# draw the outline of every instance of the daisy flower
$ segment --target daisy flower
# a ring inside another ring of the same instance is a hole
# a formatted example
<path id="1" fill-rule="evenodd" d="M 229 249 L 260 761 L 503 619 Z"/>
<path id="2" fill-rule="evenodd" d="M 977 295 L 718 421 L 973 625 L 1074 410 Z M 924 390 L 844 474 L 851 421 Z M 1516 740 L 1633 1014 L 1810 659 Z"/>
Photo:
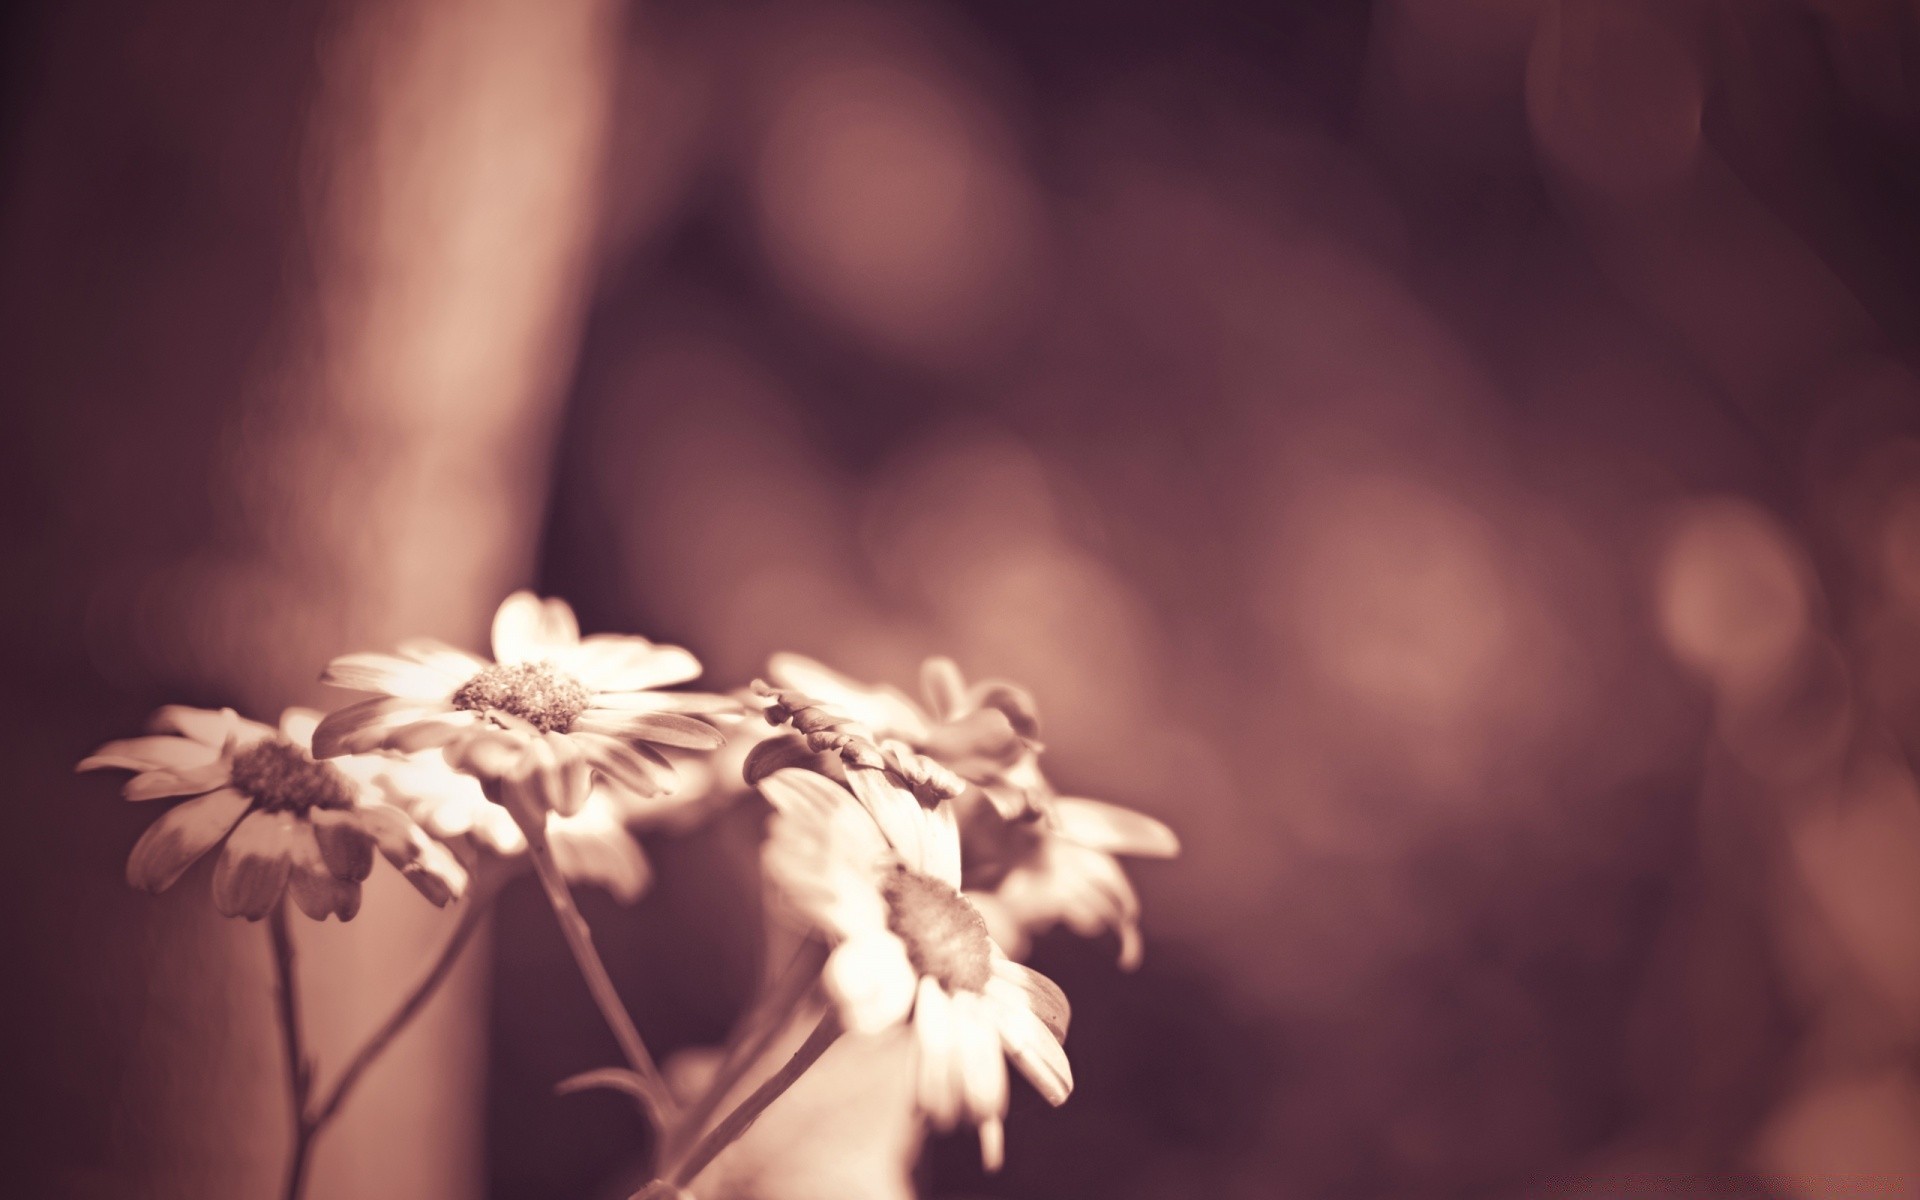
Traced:
<path id="1" fill-rule="evenodd" d="M 428 752 L 387 758 L 374 773 L 373 782 L 436 839 L 463 849 L 469 863 L 521 860 L 528 850 L 526 835 L 505 808 L 488 800 L 479 781 L 448 766 L 439 755 Z M 638 801 L 627 792 L 596 786 L 578 811 L 570 815 L 546 814 L 546 833 L 557 867 L 569 881 L 597 884 L 623 903 L 633 903 L 645 892 L 651 873 L 646 857 L 630 829 L 631 824 L 656 819 L 664 812 L 684 806 L 677 800 L 667 804 Z"/>
<path id="2" fill-rule="evenodd" d="M 1000 938 L 1016 955 L 1024 955 L 1029 937 L 1061 923 L 1081 936 L 1092 937 L 1112 929 L 1120 939 L 1119 964 L 1124 970 L 1135 970 L 1142 958 L 1139 900 L 1116 856 L 1170 858 L 1179 854 L 1179 841 L 1171 829 L 1149 816 L 1100 801 L 1076 797 L 1054 797 L 1046 811 L 1008 820 L 989 804 L 971 795 L 959 799 L 958 819 L 966 864 L 964 887 Z"/>
<path id="3" fill-rule="evenodd" d="M 527 795 L 535 810 L 515 816 L 529 824 L 546 808 L 570 816 L 586 805 L 593 778 L 642 798 L 656 796 L 672 786 L 675 770 L 657 746 L 712 750 L 724 740 L 709 719 L 739 712 L 738 702 L 721 695 L 656 691 L 697 677 L 702 667 L 689 651 L 634 636 L 598 635 L 582 638 L 574 613 L 565 602 L 521 591 L 503 601 L 492 624 L 493 662 L 431 640 L 409 640 L 395 654 L 357 653 L 334 659 L 321 678 L 333 686 L 377 694 L 329 715 L 316 735 L 316 753 L 323 757 L 383 748 L 409 752 L 444 747 L 448 760 L 469 769 L 498 761 L 502 734 L 528 759 L 544 790 Z M 468 753 L 478 737 L 494 742 L 494 749 L 479 755 Z"/>
<path id="4" fill-rule="evenodd" d="M 947 1130 L 963 1118 L 977 1126 L 984 1165 L 997 1170 L 1003 1157 L 1003 1121 L 1008 1101 L 1008 1056 L 1050 1103 L 1063 1104 L 1073 1088 L 1070 1068 L 1062 1046 L 1070 1013 L 1065 996 L 1049 979 L 1008 959 L 991 941 L 983 918 L 960 892 L 960 845 L 950 805 L 925 809 L 901 788 L 870 768 L 850 768 L 855 789 L 888 789 L 896 799 L 863 807 L 845 787 L 814 772 L 788 767 L 764 777 L 757 786 L 777 810 L 765 851 L 765 868 L 793 909 L 834 944 L 823 970 L 824 985 L 848 1030 L 872 1034 L 909 1023 L 918 1053 L 916 1091 L 919 1107 L 935 1127 Z M 920 825 L 909 839 L 896 838 L 867 816 L 876 807 Z"/>
<path id="5" fill-rule="evenodd" d="M 769 676 L 781 691 L 775 699 L 807 698 L 811 703 L 854 724 L 853 739 L 863 735 L 882 748 L 894 743 L 941 766 L 985 794 L 1004 815 L 1012 817 L 1043 809 L 1053 794 L 1039 768 L 1039 723 L 1033 699 L 1023 688 L 1001 681 L 986 681 L 969 687 L 951 658 L 929 657 L 921 668 L 924 708 L 890 685 L 864 685 L 804 656 L 782 653 L 769 660 Z"/>
<path id="6" fill-rule="evenodd" d="M 195 861 L 221 846 L 213 877 L 213 900 L 222 914 L 261 920 L 288 894 L 312 919 L 351 919 L 361 906 L 361 882 L 370 873 L 376 848 L 432 902 L 441 906 L 463 893 L 467 874 L 448 850 L 428 837 L 408 816 L 367 792 L 366 760 L 315 761 L 310 746 L 320 715 L 305 709 L 287 709 L 278 728 L 241 718 L 231 709 L 213 711 L 171 705 L 156 712 L 149 735 L 107 743 L 77 765 L 77 770 L 122 769 L 135 772 L 122 791 L 130 801 L 188 797 L 165 812 L 138 840 L 127 863 L 129 884 L 157 894 L 172 886 Z"/>

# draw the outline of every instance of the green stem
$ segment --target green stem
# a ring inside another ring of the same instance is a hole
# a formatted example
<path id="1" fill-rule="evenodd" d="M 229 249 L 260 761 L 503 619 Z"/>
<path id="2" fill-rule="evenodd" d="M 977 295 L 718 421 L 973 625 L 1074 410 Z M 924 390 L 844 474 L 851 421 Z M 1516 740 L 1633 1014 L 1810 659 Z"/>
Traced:
<path id="1" fill-rule="evenodd" d="M 624 1005 L 592 941 L 591 931 L 579 910 L 543 836 L 528 833 L 529 856 L 578 967 L 603 1018 L 618 1043 L 629 1068 L 634 1072 L 649 1098 L 650 1115 L 657 1129 L 669 1129 L 675 1107 L 668 1087 Z"/>
<path id="2" fill-rule="evenodd" d="M 722 1101 L 766 1052 L 798 1010 L 817 981 L 828 949 L 818 938 L 809 938 L 799 947 L 788 966 L 758 1005 L 750 1012 L 707 1088 L 670 1131 L 663 1146 L 662 1160 L 671 1164 L 702 1134 Z"/>
<path id="3" fill-rule="evenodd" d="M 699 1142 L 667 1176 L 667 1182 L 674 1187 L 684 1187 L 699 1175 L 719 1153 L 743 1135 L 762 1112 L 810 1068 L 842 1033 L 837 1010 L 829 1005 L 826 1013 L 791 1059 L 763 1083 Z"/>

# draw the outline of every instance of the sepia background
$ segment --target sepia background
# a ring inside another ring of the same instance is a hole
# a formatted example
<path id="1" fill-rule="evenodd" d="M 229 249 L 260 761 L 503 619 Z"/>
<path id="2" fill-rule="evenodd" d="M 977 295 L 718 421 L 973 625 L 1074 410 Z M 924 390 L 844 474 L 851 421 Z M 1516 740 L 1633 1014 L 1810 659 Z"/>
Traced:
<path id="1" fill-rule="evenodd" d="M 331 655 L 423 632 L 477 647 L 498 598 L 522 584 L 571 599 L 587 627 L 686 643 L 718 686 L 742 686 L 781 648 L 906 686 L 929 652 L 1035 691 L 1057 784 L 1158 815 L 1182 835 L 1183 858 L 1139 867 L 1147 958 L 1125 976 L 1109 943 L 1042 938 L 1033 960 L 1073 996 L 1076 1095 L 1057 1112 L 1016 1087 L 1006 1170 L 983 1177 L 967 1138 L 934 1141 L 919 1176 L 932 1198 L 1920 1196 L 1920 11 L 1904 0 L 1409 0 L 1159 4 L 407 0 L 77 0 L 8 10 L 0 158 L 0 363 L 7 513 L 3 1053 L 10 1195 L 226 1197 L 266 1194 L 287 1142 L 263 931 L 210 913 L 203 869 L 160 900 L 127 891 L 121 865 L 146 817 L 70 764 L 159 704 L 332 704 L 315 675 Z M 536 893 L 508 895 L 487 947 L 369 1083 L 319 1153 L 316 1197 L 625 1197 L 646 1146 L 619 1099 L 551 1094 L 554 1081 L 614 1057 Z M 639 906 L 586 909 L 641 1027 L 667 1052 L 719 1041 L 750 993 L 757 964 L 756 807 L 744 804 L 703 829 L 648 835 L 656 885 Z M 451 921 L 393 885 L 352 926 L 299 928 L 324 1057 L 370 1029 Z M 854 1154 L 858 1130 L 821 1131 L 824 1152 Z"/>

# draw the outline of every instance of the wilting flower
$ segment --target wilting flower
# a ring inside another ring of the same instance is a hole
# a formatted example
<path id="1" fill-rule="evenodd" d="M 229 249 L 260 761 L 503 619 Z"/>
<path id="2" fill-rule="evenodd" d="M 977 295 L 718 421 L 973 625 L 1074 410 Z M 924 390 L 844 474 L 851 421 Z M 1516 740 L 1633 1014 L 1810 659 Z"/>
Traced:
<path id="1" fill-rule="evenodd" d="M 134 771 L 123 792 L 132 801 L 189 796 L 162 815 L 138 840 L 126 865 L 129 884 L 158 894 L 172 885 L 194 862 L 224 842 L 213 878 L 213 900 L 221 914 L 257 920 L 268 914 L 287 892 L 309 917 L 351 919 L 361 906 L 361 883 L 371 871 L 375 847 L 433 903 L 443 905 L 463 892 L 467 874 L 446 848 L 431 840 L 406 814 L 373 798 L 366 790 L 366 760 L 315 761 L 310 750 L 318 713 L 288 708 L 278 729 L 241 718 L 231 709 L 211 711 L 171 705 L 155 714 L 150 735 L 110 742 L 77 765 L 79 770 L 114 768 Z"/>
<path id="2" fill-rule="evenodd" d="M 1167 826 L 1149 816 L 1100 801 L 1075 797 L 1054 797 L 1046 811 L 1008 820 L 991 805 L 970 795 L 959 800 L 958 818 L 964 850 L 964 887 L 1002 941 L 1016 954 L 1024 954 L 1027 938 L 1060 923 L 1086 938 L 1112 929 L 1120 939 L 1119 961 L 1122 969 L 1133 970 L 1142 958 L 1138 897 L 1115 856 L 1168 858 L 1179 854 L 1178 838 Z"/>
<path id="3" fill-rule="evenodd" d="M 514 815 L 526 825 L 548 808 L 569 816 L 586 804 L 593 776 L 644 798 L 670 789 L 675 769 L 655 747 L 669 746 L 708 750 L 721 744 L 722 736 L 706 718 L 739 711 L 728 696 L 655 690 L 697 677 L 702 667 L 689 651 L 634 636 L 598 635 L 582 638 L 570 606 L 523 591 L 507 597 L 496 613 L 492 629 L 493 662 L 427 639 L 402 643 L 397 654 L 359 653 L 336 658 L 321 677 L 330 685 L 379 694 L 330 714 L 316 735 L 316 752 L 323 757 L 383 748 L 409 752 L 444 746 L 448 761 L 469 770 L 505 769 L 506 749 L 527 759 L 525 774 L 541 785 L 520 794 L 534 808 Z M 475 754 L 473 743 L 484 738 L 488 747 Z"/>
<path id="4" fill-rule="evenodd" d="M 923 708 L 891 686 L 861 684 L 807 657 L 782 653 L 769 660 L 769 675 L 778 689 L 767 689 L 786 713 L 812 705 L 851 724 L 843 747 L 868 739 L 880 750 L 895 746 L 932 761 L 979 790 L 1008 818 L 1044 809 L 1053 795 L 1039 768 L 1039 724 L 1034 703 L 1024 689 L 1003 681 L 987 681 L 968 687 L 956 664 L 944 657 L 928 658 L 922 667 Z M 899 760 L 887 763 L 899 771 Z"/>
<path id="5" fill-rule="evenodd" d="M 978 1127 L 984 1163 L 995 1170 L 1003 1157 L 1002 1123 L 1008 1102 L 1007 1055 L 1051 1104 L 1064 1103 L 1073 1085 L 1062 1043 L 1070 1014 L 1066 998 L 1049 979 L 1008 959 L 992 942 L 983 918 L 960 892 L 960 845 L 950 806 L 924 807 L 877 769 L 849 768 L 855 791 L 869 793 L 864 808 L 846 788 L 818 773 L 790 767 L 770 773 L 757 785 L 778 811 L 765 851 L 766 870 L 798 913 L 834 943 L 822 979 L 848 1029 L 874 1033 L 910 1022 L 918 1054 L 918 1105 L 935 1127 L 950 1128 L 963 1117 Z M 877 823 L 867 814 L 885 812 L 888 823 Z"/>
<path id="6" fill-rule="evenodd" d="M 479 781 L 448 766 L 437 754 L 425 753 L 385 758 L 373 774 L 373 782 L 435 838 L 462 849 L 468 861 L 484 872 L 490 862 L 510 862 L 523 858 L 529 847 L 524 833 L 506 809 L 488 800 Z M 623 903 L 632 903 L 644 893 L 650 879 L 650 867 L 629 826 L 658 819 L 685 804 L 675 800 L 639 800 L 626 791 L 595 786 L 579 810 L 570 815 L 547 813 L 546 832 L 556 865 L 567 880 L 599 885 Z"/>

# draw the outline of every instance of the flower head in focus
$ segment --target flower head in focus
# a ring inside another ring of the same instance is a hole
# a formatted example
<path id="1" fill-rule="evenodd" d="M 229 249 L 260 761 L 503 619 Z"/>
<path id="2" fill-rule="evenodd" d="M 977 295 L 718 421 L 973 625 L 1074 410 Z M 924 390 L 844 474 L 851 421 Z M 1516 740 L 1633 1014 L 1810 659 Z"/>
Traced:
<path id="1" fill-rule="evenodd" d="M 990 804 L 969 794 L 957 802 L 965 865 L 964 887 L 1000 940 L 1017 956 L 1024 956 L 1029 937 L 1061 923 L 1084 938 L 1112 930 L 1120 939 L 1119 962 L 1124 970 L 1134 970 L 1142 959 L 1139 900 L 1116 856 L 1170 858 L 1180 853 L 1177 836 L 1163 823 L 1134 811 L 1092 799 L 1055 796 L 1047 811 L 1009 820 Z"/>
<path id="2" fill-rule="evenodd" d="M 377 694 L 329 715 L 315 737 L 316 753 L 323 757 L 383 748 L 407 752 L 442 747 L 449 762 L 482 778 L 490 797 L 506 805 L 523 828 L 540 829 L 547 810 L 570 816 L 586 805 L 594 778 L 643 798 L 660 795 L 674 782 L 674 769 L 658 747 L 712 750 L 724 739 L 709 719 L 740 711 L 737 702 L 726 696 L 656 690 L 697 677 L 701 665 L 687 650 L 624 634 L 583 636 L 568 604 L 521 591 L 503 601 L 492 624 L 493 662 L 437 642 L 416 639 L 400 646 L 397 654 L 359 653 L 336 658 L 321 677 L 327 684 Z"/>
<path id="3" fill-rule="evenodd" d="M 123 789 L 127 799 L 137 801 L 186 796 L 148 828 L 130 854 L 126 873 L 131 886 L 156 893 L 169 889 L 193 863 L 220 845 L 213 881 L 213 900 L 221 914 L 259 920 L 288 893 L 312 919 L 351 919 L 361 906 L 361 883 L 370 873 L 376 848 L 431 901 L 440 906 L 464 892 L 467 874 L 446 848 L 430 839 L 404 812 L 376 800 L 367 790 L 367 760 L 350 758 L 321 763 L 312 757 L 311 742 L 320 715 L 304 709 L 287 709 L 278 728 L 241 718 L 232 709 L 213 711 L 171 705 L 156 712 L 149 735 L 107 743 L 78 764 L 77 770 L 124 769 L 136 772 Z"/>
<path id="4" fill-rule="evenodd" d="M 770 659 L 768 672 L 776 687 L 763 690 L 776 702 L 770 717 L 811 707 L 842 720 L 848 740 L 834 747 L 844 754 L 863 752 L 862 738 L 873 745 L 875 754 L 893 750 L 895 770 L 918 755 L 982 792 L 1008 818 L 1045 809 L 1053 794 L 1039 767 L 1039 724 L 1035 704 L 1026 690 L 1005 681 L 986 681 L 969 686 L 953 660 L 943 657 L 928 658 L 921 669 L 924 708 L 890 685 L 864 685 L 804 656 L 782 653 Z"/>
<path id="5" fill-rule="evenodd" d="M 1070 1068 L 1062 1047 L 1070 1011 L 1065 997 L 1049 979 L 1008 959 L 991 940 L 983 918 L 960 892 L 960 846 L 950 804 L 925 808 L 880 770 L 850 767 L 855 793 L 826 776 L 799 768 L 776 769 L 757 784 L 777 812 L 765 850 L 765 869 L 794 910 L 833 944 L 822 981 L 849 1030 L 872 1034 L 910 1022 L 918 1057 L 916 1092 L 920 1109 L 937 1128 L 949 1128 L 964 1118 L 978 1127 L 984 1164 L 996 1170 L 1003 1156 L 1002 1124 L 1008 1101 L 1007 1056 L 1051 1104 L 1062 1104 L 1073 1089 Z M 855 792 L 885 788 L 897 794 L 893 802 L 856 801 Z M 896 829 L 869 818 L 876 810 L 891 813 Z"/>
<path id="6" fill-rule="evenodd" d="M 966 851 L 966 886 L 1003 944 L 1022 956 L 1030 937 L 1059 923 L 1089 938 L 1111 929 L 1120 939 L 1120 964 L 1130 970 L 1142 959 L 1138 897 L 1116 857 L 1170 857 L 1178 854 L 1178 839 L 1168 827 L 1153 818 L 1101 801 L 1058 795 L 1039 767 L 1039 723 L 1032 697 L 1015 685 L 995 680 L 969 685 L 951 659 L 929 658 L 922 666 L 923 707 L 888 685 L 864 685 L 800 655 L 778 654 L 769 663 L 769 674 L 780 687 L 761 689 L 770 702 L 769 718 L 786 718 L 804 739 L 765 743 L 748 766 L 749 779 L 788 764 L 832 771 L 833 764 L 807 755 L 837 755 L 843 762 L 884 766 L 907 778 L 938 771 L 959 782 L 951 790 Z"/>
<path id="7" fill-rule="evenodd" d="M 373 774 L 373 783 L 436 838 L 461 850 L 463 858 L 478 872 L 522 859 L 529 847 L 525 834 L 505 808 L 488 800 L 477 778 L 454 771 L 438 754 L 426 753 L 387 756 Z M 650 882 L 651 870 L 630 826 L 656 821 L 686 805 L 671 798 L 640 799 L 627 791 L 595 786 L 580 809 L 571 815 L 546 814 L 546 835 L 557 866 L 568 881 L 598 885 L 624 904 L 638 900 Z"/>

